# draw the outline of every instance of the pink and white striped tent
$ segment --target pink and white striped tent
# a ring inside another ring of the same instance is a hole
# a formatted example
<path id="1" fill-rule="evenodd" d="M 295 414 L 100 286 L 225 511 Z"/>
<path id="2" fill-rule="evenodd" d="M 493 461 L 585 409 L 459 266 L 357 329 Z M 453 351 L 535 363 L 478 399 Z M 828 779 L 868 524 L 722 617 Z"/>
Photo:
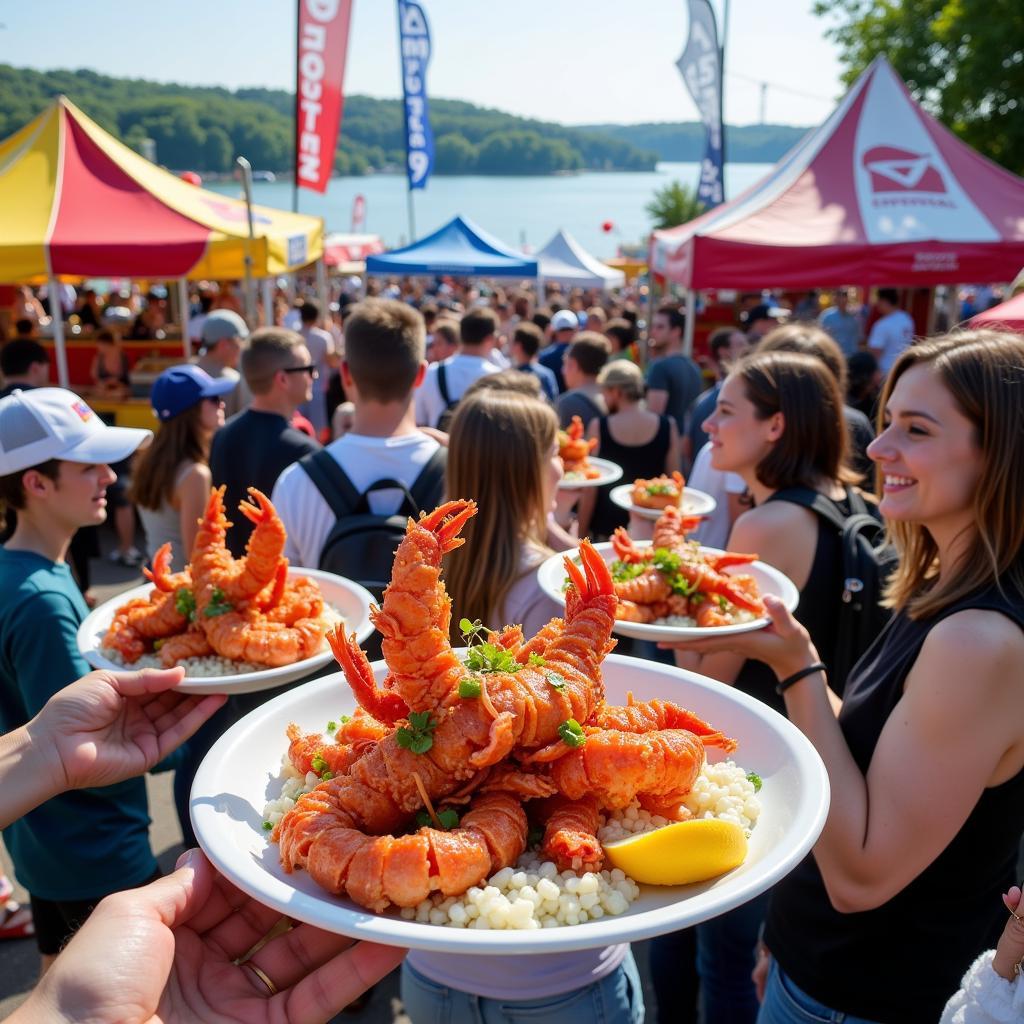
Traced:
<path id="1" fill-rule="evenodd" d="M 734 199 L 681 226 L 652 233 L 650 259 L 654 272 L 691 289 L 780 287 L 794 289 L 847 284 L 868 285 L 928 286 L 939 283 L 1007 281 L 1024 262 L 1024 181 L 976 153 L 920 108 L 885 57 L 879 57 L 868 67 L 827 121 L 802 139 L 764 178 Z"/>

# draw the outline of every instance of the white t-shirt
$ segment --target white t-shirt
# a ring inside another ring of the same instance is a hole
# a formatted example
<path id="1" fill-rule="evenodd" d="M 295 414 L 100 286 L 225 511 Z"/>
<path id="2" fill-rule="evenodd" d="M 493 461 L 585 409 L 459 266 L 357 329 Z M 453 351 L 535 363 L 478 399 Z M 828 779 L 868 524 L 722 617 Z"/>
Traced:
<path id="1" fill-rule="evenodd" d="M 446 371 L 446 381 L 448 394 L 451 401 L 458 401 L 470 385 L 480 377 L 499 372 L 501 368 L 487 357 L 458 353 L 443 361 Z M 422 385 L 415 393 L 415 417 L 417 425 L 435 427 L 447 406 L 441 395 L 437 377 L 439 364 L 431 364 L 428 368 Z"/>
<path id="2" fill-rule="evenodd" d="M 902 310 L 894 310 L 893 312 L 879 319 L 871 329 L 868 342 L 869 348 L 880 352 L 878 358 L 879 368 L 883 374 L 888 374 L 900 353 L 912 343 L 914 331 L 914 323 L 909 314 Z"/>
<path id="3" fill-rule="evenodd" d="M 424 466 L 439 448 L 438 442 L 426 435 L 416 432 L 394 437 L 379 438 L 349 433 L 330 444 L 327 449 L 349 477 L 360 493 L 377 480 L 392 478 L 410 488 Z M 283 471 L 273 488 L 272 501 L 287 531 L 287 539 L 284 553 L 292 565 L 313 568 L 318 566 L 322 549 L 335 522 L 335 515 L 306 472 L 296 463 Z M 370 510 L 377 515 L 392 515 L 400 507 L 402 495 L 398 490 L 382 490 L 369 495 Z"/>
<path id="4" fill-rule="evenodd" d="M 716 507 L 709 517 L 703 520 L 693 534 L 694 539 L 709 547 L 724 549 L 731 531 L 731 524 L 729 516 L 729 494 L 743 494 L 747 487 L 741 476 L 734 473 L 717 470 L 711 465 L 712 444 L 708 442 L 701 448 L 696 457 L 686 485 L 708 494 L 717 501 Z"/>
<path id="5" fill-rule="evenodd" d="M 497 617 L 501 626 L 513 624 L 522 624 L 524 636 L 528 639 L 532 637 L 553 618 L 564 614 L 564 608 L 555 602 L 541 589 L 537 577 L 537 569 L 548 556 L 542 551 L 530 545 L 524 547 L 521 553 L 519 570 L 522 574 L 512 585 L 506 595 L 504 604 Z"/>

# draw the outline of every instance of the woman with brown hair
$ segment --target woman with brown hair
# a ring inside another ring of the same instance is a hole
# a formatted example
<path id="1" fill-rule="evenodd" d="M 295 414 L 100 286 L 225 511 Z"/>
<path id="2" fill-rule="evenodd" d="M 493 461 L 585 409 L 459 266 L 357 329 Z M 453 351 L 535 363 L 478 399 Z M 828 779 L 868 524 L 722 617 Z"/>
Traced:
<path id="1" fill-rule="evenodd" d="M 722 385 L 714 413 L 704 422 L 712 447 L 712 467 L 736 473 L 744 480 L 755 505 L 735 522 L 728 543 L 729 550 L 758 553 L 759 558 L 783 571 L 801 591 L 797 614 L 831 668 L 843 591 L 841 535 L 798 501 L 824 497 L 843 519 L 867 507 L 849 485 L 857 478 L 847 467 L 848 436 L 843 417 L 843 399 L 836 380 L 820 357 L 787 351 L 757 352 L 740 358 Z M 697 928 L 697 959 L 707 1019 L 726 1024 L 751 1024 L 757 1013 L 756 995 L 750 978 L 758 931 L 767 904 L 765 896 Z M 775 692 L 775 676 L 768 664 L 745 656 L 740 645 L 698 658 L 691 653 L 676 652 L 680 663 L 746 692 L 785 714 L 783 698 Z M 670 1000 L 684 940 L 669 936 L 653 941 L 651 964 L 657 992 Z"/>
<path id="2" fill-rule="evenodd" d="M 974 957 L 995 942 L 1003 925 L 999 896 L 1012 885 L 1024 814 L 1024 482 L 1024 433 L 1021 429 L 1021 396 L 1024 391 L 1024 338 L 991 331 L 974 331 L 916 344 L 899 356 L 885 383 L 879 435 L 869 449 L 882 481 L 881 509 L 900 557 L 885 598 L 895 614 L 845 682 L 842 706 L 833 698 L 813 637 L 776 602 L 767 599 L 773 627 L 729 639 L 729 645 L 772 666 L 790 718 L 814 744 L 828 768 L 832 796 L 828 819 L 811 855 L 776 887 L 771 898 L 759 975 L 768 977 L 760 1024 L 810 1020 L 933 1022 Z M 718 639 L 689 645 L 701 653 L 721 650 L 726 645 Z"/>
<path id="3" fill-rule="evenodd" d="M 213 378 L 196 366 L 187 364 L 165 370 L 154 383 L 151 395 L 152 406 L 161 424 L 152 444 L 139 457 L 133 471 L 130 499 L 138 508 L 147 539 L 150 557 L 166 542 L 172 545 L 172 571 L 180 571 L 189 560 L 198 522 L 209 496 L 212 478 L 208 463 L 210 444 L 214 434 L 224 422 L 223 395 L 235 387 L 236 381 L 230 378 Z"/>
<path id="4" fill-rule="evenodd" d="M 557 419 L 554 410 L 541 398 L 494 386 L 495 374 L 464 395 L 452 420 L 447 471 L 448 496 L 476 500 L 480 512 L 464 529 L 465 545 L 445 558 L 445 583 L 452 601 L 453 640 L 461 646 L 458 625 L 461 618 L 478 619 L 491 628 L 520 622 L 528 638 L 562 610 L 537 586 L 536 567 L 548 554 L 548 521 L 563 468 L 557 454 Z M 402 967 L 401 994 L 407 1015 L 418 1024 L 471 1020 L 510 1024 L 528 1019 L 554 1024 L 571 1024 L 584 1019 L 595 1024 L 640 1024 L 643 1018 L 643 997 L 636 966 L 627 944 L 537 957 L 453 955 L 411 950 Z M 509 370 L 508 377 L 536 388 L 536 380 Z"/>

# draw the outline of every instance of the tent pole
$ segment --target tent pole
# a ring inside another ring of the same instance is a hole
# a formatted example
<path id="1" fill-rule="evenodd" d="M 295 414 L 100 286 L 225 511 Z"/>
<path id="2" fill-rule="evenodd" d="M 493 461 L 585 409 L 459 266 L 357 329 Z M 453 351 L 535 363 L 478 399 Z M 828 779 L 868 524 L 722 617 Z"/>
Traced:
<path id="1" fill-rule="evenodd" d="M 60 387 L 67 389 L 70 385 L 64 330 L 63 313 L 60 296 L 59 283 L 54 275 L 50 275 L 48 282 L 48 292 L 53 330 L 53 336 L 55 352 L 57 363 L 58 383 Z"/>
<path id="2" fill-rule="evenodd" d="M 263 308 L 264 326 L 274 326 L 274 304 L 273 283 L 274 279 L 270 277 L 264 277 L 261 283 Z"/>
<path id="3" fill-rule="evenodd" d="M 538 272 L 536 287 L 537 289 L 537 297 L 535 307 L 535 311 L 546 305 L 545 296 L 545 288 L 544 275 Z"/>
<path id="4" fill-rule="evenodd" d="M 408 218 L 410 237 L 410 244 L 414 243 L 416 239 L 415 219 L 414 208 L 413 189 L 407 188 L 407 200 Z"/>
<path id="5" fill-rule="evenodd" d="M 958 285 L 953 284 L 948 286 L 947 295 L 947 317 L 948 323 L 947 330 L 951 331 L 956 328 L 960 321 L 960 314 L 958 294 L 959 289 Z"/>
<path id="6" fill-rule="evenodd" d="M 178 299 L 183 355 L 186 361 L 191 359 L 192 353 L 192 346 L 188 328 L 189 314 L 188 286 L 186 277 L 182 277 L 177 280 Z"/>
<path id="7" fill-rule="evenodd" d="M 692 357 L 693 351 L 694 336 L 696 313 L 696 291 L 692 288 L 688 288 L 686 295 L 686 318 L 683 352 L 686 356 Z"/>
<path id="8" fill-rule="evenodd" d="M 320 325 L 323 326 L 330 322 L 329 295 L 327 269 L 323 256 L 316 261 L 316 281 L 318 298 L 321 308 L 324 323 Z"/>
<path id="9" fill-rule="evenodd" d="M 245 270 L 245 300 L 246 318 L 250 327 L 254 326 L 256 321 L 256 308 L 253 275 L 253 248 L 255 235 L 254 220 L 252 208 L 252 172 L 251 165 L 246 158 L 240 156 L 235 159 L 237 164 L 241 170 L 248 224 L 248 238 L 244 260 Z"/>

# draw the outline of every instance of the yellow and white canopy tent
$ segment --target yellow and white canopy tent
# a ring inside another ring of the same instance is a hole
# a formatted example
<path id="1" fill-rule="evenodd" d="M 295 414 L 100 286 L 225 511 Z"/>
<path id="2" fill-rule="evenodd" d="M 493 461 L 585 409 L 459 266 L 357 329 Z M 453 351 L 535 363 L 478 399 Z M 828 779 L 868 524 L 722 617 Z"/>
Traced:
<path id="1" fill-rule="evenodd" d="M 98 277 L 130 277 L 184 282 L 189 279 L 242 279 L 249 256 L 253 277 L 272 278 L 322 259 L 324 230 L 323 219 L 254 205 L 251 237 L 246 203 L 192 185 L 141 157 L 97 125 L 65 97 L 59 97 L 43 113 L 0 144 L 0 282 L 27 283 Z M 59 317 L 54 320 L 59 380 L 67 385 L 67 366 Z"/>

